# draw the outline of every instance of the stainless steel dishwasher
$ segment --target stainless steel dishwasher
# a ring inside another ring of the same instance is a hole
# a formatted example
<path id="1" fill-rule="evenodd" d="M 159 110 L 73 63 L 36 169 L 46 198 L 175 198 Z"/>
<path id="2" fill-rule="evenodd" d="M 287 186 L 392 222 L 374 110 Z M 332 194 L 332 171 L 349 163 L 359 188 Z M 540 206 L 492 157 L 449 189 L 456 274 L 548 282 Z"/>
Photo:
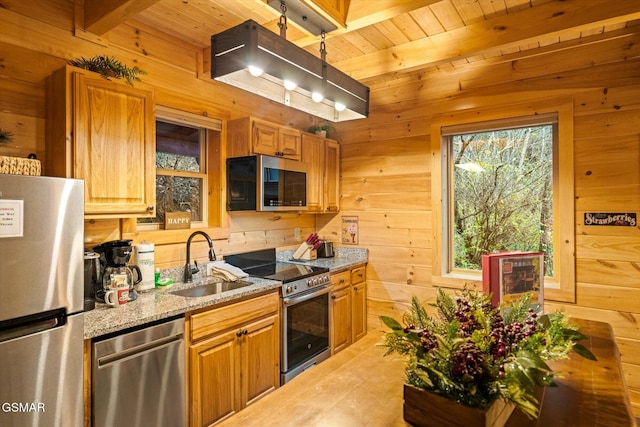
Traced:
<path id="1" fill-rule="evenodd" d="M 182 317 L 110 337 L 93 343 L 92 385 L 93 397 L 93 422 L 95 427 L 115 427 L 124 426 L 133 427 L 164 426 L 169 427 L 184 426 L 186 421 L 184 320 Z"/>

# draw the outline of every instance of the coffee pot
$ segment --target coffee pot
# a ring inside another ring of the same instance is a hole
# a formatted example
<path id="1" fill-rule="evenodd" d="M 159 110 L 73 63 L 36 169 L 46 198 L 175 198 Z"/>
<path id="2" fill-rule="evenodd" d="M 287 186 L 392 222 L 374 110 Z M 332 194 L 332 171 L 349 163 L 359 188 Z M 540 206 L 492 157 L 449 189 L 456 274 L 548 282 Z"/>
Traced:
<path id="1" fill-rule="evenodd" d="M 131 240 L 116 240 L 114 241 L 106 242 L 94 247 L 93 251 L 99 254 L 99 258 L 102 272 L 101 280 L 98 280 L 95 295 L 96 300 L 100 302 L 104 302 L 104 297 L 106 292 L 114 288 L 125 286 L 129 288 L 129 302 L 137 299 L 138 295 L 133 286 L 140 283 L 142 276 L 138 265 L 128 265 L 132 252 Z"/>

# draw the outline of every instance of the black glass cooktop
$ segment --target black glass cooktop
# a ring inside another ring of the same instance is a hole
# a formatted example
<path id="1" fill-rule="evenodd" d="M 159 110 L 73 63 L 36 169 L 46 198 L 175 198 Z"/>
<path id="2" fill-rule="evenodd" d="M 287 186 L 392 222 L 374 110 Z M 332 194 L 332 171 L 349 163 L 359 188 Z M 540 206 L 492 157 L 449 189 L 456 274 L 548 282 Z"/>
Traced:
<path id="1" fill-rule="evenodd" d="M 286 262 L 276 261 L 275 249 L 268 249 L 240 254 L 225 256 L 224 261 L 241 269 L 252 276 L 280 281 L 287 283 L 297 280 L 309 277 L 322 273 L 329 272 L 328 268 Z"/>

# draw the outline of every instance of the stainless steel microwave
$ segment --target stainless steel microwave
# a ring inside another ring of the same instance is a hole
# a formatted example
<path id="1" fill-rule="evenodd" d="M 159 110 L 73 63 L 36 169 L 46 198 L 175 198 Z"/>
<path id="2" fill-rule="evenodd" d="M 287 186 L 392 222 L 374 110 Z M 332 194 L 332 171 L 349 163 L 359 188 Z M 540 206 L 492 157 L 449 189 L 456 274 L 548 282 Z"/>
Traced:
<path id="1" fill-rule="evenodd" d="M 305 165 L 298 161 L 262 155 L 229 158 L 226 162 L 227 184 L 227 210 L 232 211 L 296 211 L 308 209 L 307 202 L 307 169 Z"/>

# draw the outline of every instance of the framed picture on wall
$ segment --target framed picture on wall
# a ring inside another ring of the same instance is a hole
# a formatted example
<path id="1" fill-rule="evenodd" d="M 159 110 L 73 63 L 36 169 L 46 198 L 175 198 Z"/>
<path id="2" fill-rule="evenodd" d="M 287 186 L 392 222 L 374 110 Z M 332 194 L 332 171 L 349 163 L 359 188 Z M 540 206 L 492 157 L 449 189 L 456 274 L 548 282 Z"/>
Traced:
<path id="1" fill-rule="evenodd" d="M 342 216 L 342 233 L 341 244 L 359 245 L 359 229 L 358 216 Z"/>

